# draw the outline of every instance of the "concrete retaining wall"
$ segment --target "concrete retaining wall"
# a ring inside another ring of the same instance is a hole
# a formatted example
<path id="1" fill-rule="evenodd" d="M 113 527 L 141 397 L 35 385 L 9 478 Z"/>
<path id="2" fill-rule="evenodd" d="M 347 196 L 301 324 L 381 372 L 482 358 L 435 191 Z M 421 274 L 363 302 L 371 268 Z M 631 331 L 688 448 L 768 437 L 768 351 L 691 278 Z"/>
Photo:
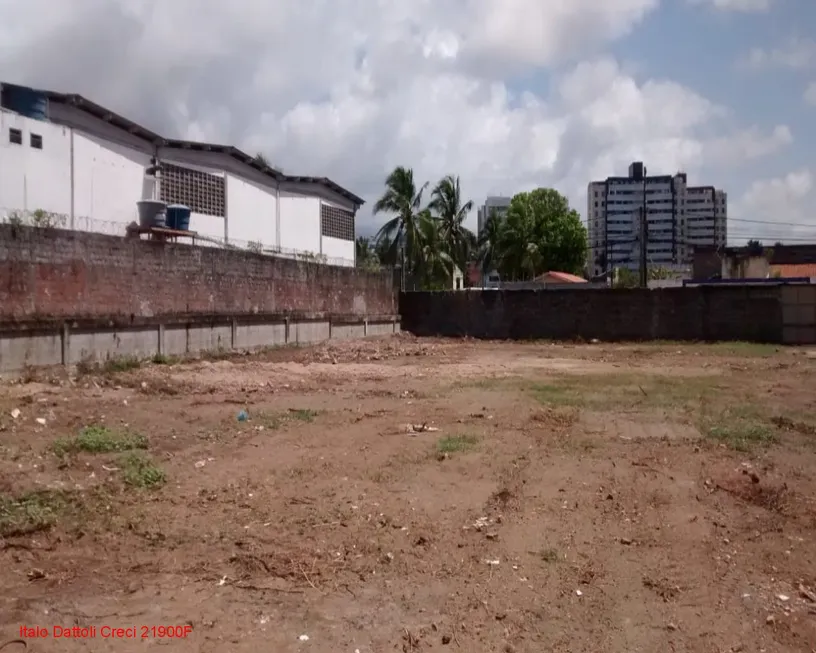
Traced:
<path id="1" fill-rule="evenodd" d="M 0 332 L 0 374 L 16 374 L 30 367 L 73 366 L 82 363 L 98 363 L 117 358 L 150 358 L 157 354 L 168 356 L 192 355 L 204 352 L 224 352 L 232 350 L 249 350 L 288 345 L 307 345 L 333 339 L 346 339 L 388 335 L 400 332 L 400 325 L 396 315 L 356 321 L 323 319 L 296 319 L 272 315 L 268 316 L 245 316 L 231 320 L 219 319 L 184 323 L 152 320 L 138 325 L 107 326 L 96 324 L 59 322 L 20 327 Z"/>

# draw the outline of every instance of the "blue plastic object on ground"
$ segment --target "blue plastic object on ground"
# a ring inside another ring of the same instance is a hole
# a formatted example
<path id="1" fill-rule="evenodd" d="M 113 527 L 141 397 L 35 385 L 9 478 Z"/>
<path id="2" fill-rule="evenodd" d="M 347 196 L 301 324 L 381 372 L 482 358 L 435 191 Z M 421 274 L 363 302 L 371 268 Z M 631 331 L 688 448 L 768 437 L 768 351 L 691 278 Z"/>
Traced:
<path id="1" fill-rule="evenodd" d="M 238 413 L 237 419 L 241 422 L 247 421 L 249 417 L 248 412 L 244 409 L 243 409 Z"/>

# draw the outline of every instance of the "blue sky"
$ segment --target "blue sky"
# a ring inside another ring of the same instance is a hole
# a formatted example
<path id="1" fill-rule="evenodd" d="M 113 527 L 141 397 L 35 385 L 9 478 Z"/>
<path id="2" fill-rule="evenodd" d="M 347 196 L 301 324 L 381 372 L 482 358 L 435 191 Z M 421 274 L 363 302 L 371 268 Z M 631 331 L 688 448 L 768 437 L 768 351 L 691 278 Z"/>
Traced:
<path id="1" fill-rule="evenodd" d="M 583 215 L 588 181 L 624 173 L 631 160 L 643 160 L 651 173 L 687 172 L 691 183 L 716 185 L 728 191 L 731 239 L 816 239 L 816 164 L 811 153 L 816 143 L 816 2 L 809 0 L 432 0 L 279 0 L 257 1 L 161 0 L 0 0 L 0 66 L 9 81 L 82 94 L 168 136 L 233 144 L 250 152 L 261 152 L 289 173 L 328 176 L 368 200 L 357 221 L 362 232 L 372 232 L 385 218 L 370 213 L 389 171 L 397 165 L 412 167 L 417 178 L 432 183 L 447 174 L 460 175 L 464 194 L 478 204 L 489 194 L 509 194 L 543 185 L 558 188 Z M 182 22 L 186 30 L 167 29 Z"/>
<path id="2" fill-rule="evenodd" d="M 685 2 L 663 2 L 659 9 L 649 14 L 630 36 L 612 45 L 611 52 L 621 60 L 634 62 L 639 74 L 646 77 L 667 77 L 692 89 L 714 102 L 732 109 L 733 120 L 769 130 L 780 124 L 788 126 L 793 136 L 792 143 L 776 153 L 742 165 L 713 167 L 706 171 L 736 199 L 749 190 L 751 183 L 757 180 L 784 176 L 794 170 L 801 170 L 813 165 L 816 140 L 816 107 L 805 100 L 804 93 L 816 78 L 816 3 L 799 0 L 779 0 L 767 11 L 724 11 Z M 816 211 L 808 215 L 797 211 L 795 218 L 767 215 L 742 216 L 743 206 L 737 205 L 731 214 L 734 219 L 747 218 L 811 222 L 814 226 L 809 232 L 816 238 Z M 734 224 L 731 233 L 762 231 L 759 227 Z M 782 226 L 773 228 L 774 234 L 785 235 L 793 231 Z"/>

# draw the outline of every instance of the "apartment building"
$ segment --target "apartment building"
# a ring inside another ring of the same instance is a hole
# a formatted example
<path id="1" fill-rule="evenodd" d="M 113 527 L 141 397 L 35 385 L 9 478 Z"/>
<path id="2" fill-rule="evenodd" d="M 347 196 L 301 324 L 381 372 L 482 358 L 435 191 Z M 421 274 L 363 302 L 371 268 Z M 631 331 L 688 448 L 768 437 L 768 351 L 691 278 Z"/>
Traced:
<path id="1" fill-rule="evenodd" d="M 488 196 L 483 206 L 478 206 L 477 213 L 477 223 L 478 233 L 480 235 L 491 214 L 495 211 L 499 217 L 503 217 L 506 213 L 509 207 L 512 198 L 504 196 Z"/>
<path id="2" fill-rule="evenodd" d="M 725 245 L 727 238 L 727 193 L 712 186 L 689 186 L 686 173 L 649 176 L 643 162 L 632 162 L 626 177 L 610 177 L 603 181 L 592 181 L 588 187 L 588 207 L 587 212 L 589 268 L 595 276 L 613 268 L 622 267 L 638 270 L 640 263 L 642 219 L 645 219 L 647 261 L 649 266 L 659 266 L 671 269 L 689 266 L 692 262 L 695 245 Z"/>

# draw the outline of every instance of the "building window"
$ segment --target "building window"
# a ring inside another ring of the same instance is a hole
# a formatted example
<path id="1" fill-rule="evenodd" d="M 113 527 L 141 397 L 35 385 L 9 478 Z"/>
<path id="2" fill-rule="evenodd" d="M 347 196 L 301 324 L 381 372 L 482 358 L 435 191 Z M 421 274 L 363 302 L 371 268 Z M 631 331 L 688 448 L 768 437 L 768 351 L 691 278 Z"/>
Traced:
<path id="1" fill-rule="evenodd" d="M 169 204 L 181 204 L 189 207 L 192 212 L 210 216 L 224 217 L 226 204 L 225 187 L 225 179 L 221 176 L 165 163 L 161 169 L 160 200 Z"/>
<path id="2" fill-rule="evenodd" d="M 30 136 L 30 147 L 37 149 L 43 149 L 43 140 L 41 135 L 32 133 Z"/>
<path id="3" fill-rule="evenodd" d="M 9 131 L 9 142 L 13 144 L 22 144 L 22 132 L 20 129 L 10 128 Z"/>
<path id="4" fill-rule="evenodd" d="M 355 236 L 354 214 L 349 211 L 321 203 L 321 234 L 325 236 L 354 242 Z"/>

